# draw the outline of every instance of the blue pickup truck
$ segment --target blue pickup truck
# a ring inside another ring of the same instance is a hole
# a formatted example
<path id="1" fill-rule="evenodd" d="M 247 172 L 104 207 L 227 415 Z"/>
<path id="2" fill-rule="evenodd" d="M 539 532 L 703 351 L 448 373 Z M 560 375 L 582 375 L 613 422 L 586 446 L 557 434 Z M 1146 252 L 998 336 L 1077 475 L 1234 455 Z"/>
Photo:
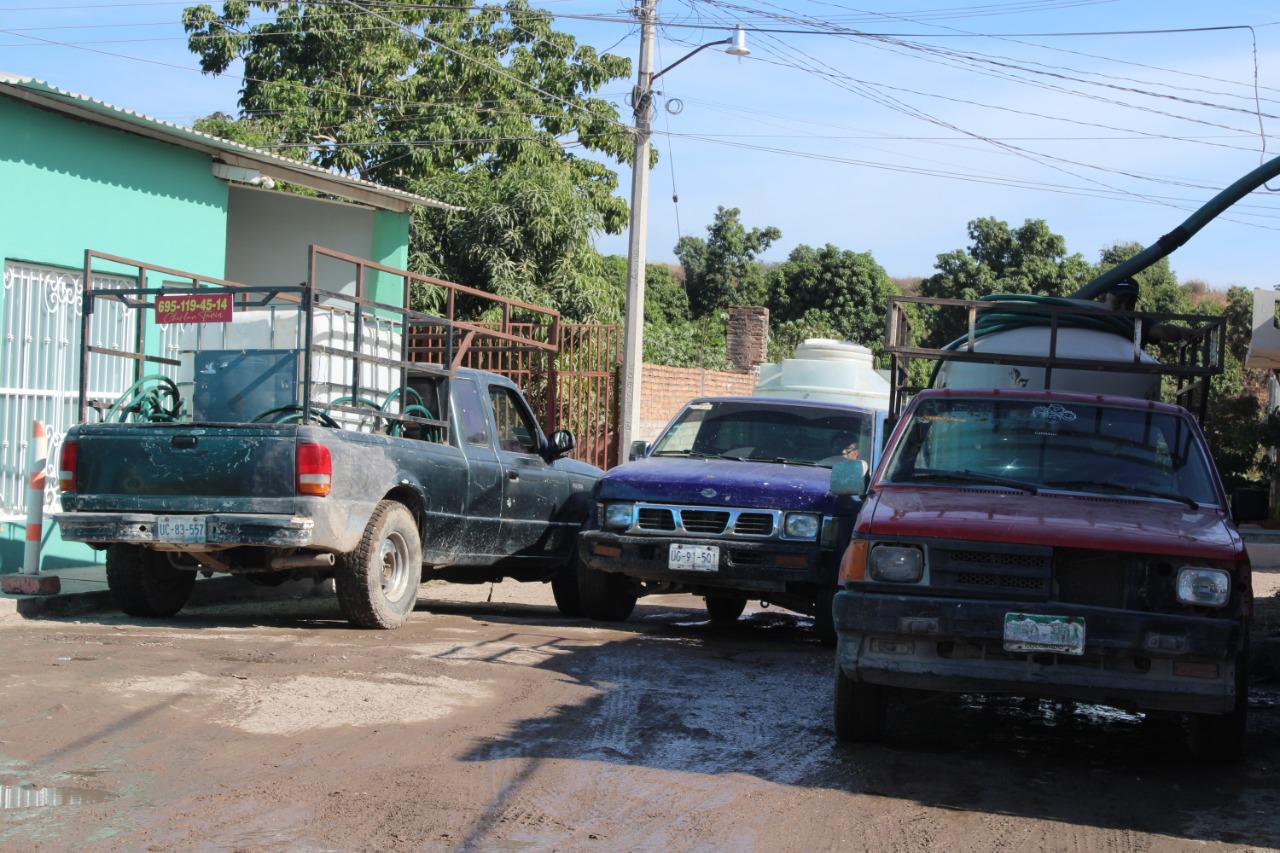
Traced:
<path id="1" fill-rule="evenodd" d="M 748 600 L 761 600 L 815 617 L 819 637 L 827 644 L 835 641 L 831 617 L 840 544 L 847 541 L 859 508 L 859 498 L 832 492 L 832 468 L 839 463 L 870 456 L 880 423 L 876 411 L 843 404 L 757 397 L 697 398 L 686 405 L 655 441 L 629 463 L 612 470 L 596 483 L 591 517 L 579 540 L 579 596 L 583 612 L 593 620 L 626 620 L 640 595 L 688 593 L 704 597 L 710 619 L 716 623 L 732 622 L 741 615 Z"/>

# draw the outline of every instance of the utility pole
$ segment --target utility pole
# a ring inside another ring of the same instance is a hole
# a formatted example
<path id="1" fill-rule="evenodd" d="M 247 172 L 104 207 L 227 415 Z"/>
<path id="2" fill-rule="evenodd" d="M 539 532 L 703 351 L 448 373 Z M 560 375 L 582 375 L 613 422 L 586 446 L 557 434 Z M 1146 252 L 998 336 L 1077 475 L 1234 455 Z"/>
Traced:
<path id="1" fill-rule="evenodd" d="M 626 297 L 623 360 L 623 389 L 620 418 L 619 464 L 628 460 L 631 445 L 639 434 L 644 321 L 645 270 L 646 257 L 652 94 L 654 23 L 656 19 L 657 0 L 642 0 L 636 11 L 642 29 L 637 81 L 632 94 L 635 131 L 631 194 L 628 263 L 628 279 Z"/>

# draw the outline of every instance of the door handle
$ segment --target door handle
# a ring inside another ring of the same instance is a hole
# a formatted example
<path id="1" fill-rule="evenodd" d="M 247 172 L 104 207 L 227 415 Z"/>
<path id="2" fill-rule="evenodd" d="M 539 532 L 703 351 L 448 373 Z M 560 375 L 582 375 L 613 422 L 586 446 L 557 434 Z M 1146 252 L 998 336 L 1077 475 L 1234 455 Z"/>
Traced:
<path id="1" fill-rule="evenodd" d="M 516 481 L 519 480 L 519 472 L 515 470 L 507 470 L 507 478 L 512 481 Z"/>

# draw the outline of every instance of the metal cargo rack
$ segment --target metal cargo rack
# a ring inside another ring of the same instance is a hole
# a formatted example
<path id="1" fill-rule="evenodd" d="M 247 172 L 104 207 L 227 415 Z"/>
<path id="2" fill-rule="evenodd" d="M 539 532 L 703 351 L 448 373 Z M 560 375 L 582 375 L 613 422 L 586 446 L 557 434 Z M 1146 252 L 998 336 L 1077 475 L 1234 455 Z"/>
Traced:
<path id="1" fill-rule="evenodd" d="M 963 362 L 1044 368 L 1044 389 L 1050 389 L 1053 371 L 1065 369 L 1161 375 L 1176 379 L 1173 398 L 1205 423 L 1211 379 L 1222 372 L 1225 354 L 1225 317 L 1214 315 L 1116 311 L 1098 303 L 1057 301 L 1040 303 L 952 299 L 911 296 L 892 296 L 886 319 L 886 353 L 890 359 L 890 421 L 895 423 L 907 399 L 923 387 L 910 385 L 910 360 L 925 359 L 936 363 Z M 1027 316 L 1031 323 L 1049 329 L 1048 356 L 972 352 L 974 342 L 982 337 L 982 316 L 996 313 Z M 1058 332 L 1064 328 L 1097 328 L 1104 324 L 1132 328 L 1132 357 L 1121 360 L 1098 360 L 1067 357 L 1058 355 Z M 966 334 L 942 346 L 920 345 L 908 306 L 921 306 L 952 318 L 963 317 Z M 1168 339 L 1155 343 L 1145 340 L 1148 333 L 1158 327 Z M 1141 361 L 1147 347 L 1158 348 L 1159 362 Z"/>
<path id="2" fill-rule="evenodd" d="M 297 422 L 334 424 L 327 413 L 338 412 L 401 424 L 432 428 L 443 441 L 448 435 L 448 394 L 440 394 L 438 418 L 316 399 L 311 355 L 319 354 L 349 361 L 351 369 L 350 385 L 344 384 L 351 401 L 360 401 L 366 388 L 362 376 L 367 365 L 399 372 L 398 392 L 403 409 L 412 377 L 450 377 L 480 339 L 488 342 L 485 347 L 513 353 L 558 351 L 560 324 L 559 312 L 312 245 L 309 252 L 307 281 L 293 285 L 248 285 L 91 250 L 85 251 L 80 342 L 79 422 L 86 422 L 92 409 L 104 418 L 107 406 L 91 397 L 91 356 L 131 360 L 135 384 L 143 379 L 147 363 L 175 375 L 182 360 L 148 351 L 158 296 L 232 294 L 232 309 L 277 308 L 295 311 L 300 317 L 292 350 L 298 358 Z M 137 312 L 128 348 L 98 344 L 90 339 L 92 314 L 101 302 L 120 304 Z M 368 316 L 389 321 L 398 336 L 397 358 L 365 352 L 364 327 Z M 353 319 L 351 347 L 317 343 L 314 320 L 320 311 Z M 347 293 L 321 286 L 318 272 L 322 264 L 349 265 L 354 271 L 354 292 Z M 409 308 L 414 284 L 443 291 L 444 316 Z M 134 288 L 94 288 L 95 265 L 131 270 L 123 276 L 138 283 Z M 399 305 L 372 297 L 369 286 L 371 274 L 398 281 Z M 480 317 L 501 310 L 501 323 L 457 319 L 459 301 L 466 300 L 470 313 Z M 512 311 L 535 315 L 536 323 L 512 323 Z M 425 353 L 416 344 L 425 337 L 439 345 Z M 152 276 L 164 278 L 162 286 L 148 286 Z"/>

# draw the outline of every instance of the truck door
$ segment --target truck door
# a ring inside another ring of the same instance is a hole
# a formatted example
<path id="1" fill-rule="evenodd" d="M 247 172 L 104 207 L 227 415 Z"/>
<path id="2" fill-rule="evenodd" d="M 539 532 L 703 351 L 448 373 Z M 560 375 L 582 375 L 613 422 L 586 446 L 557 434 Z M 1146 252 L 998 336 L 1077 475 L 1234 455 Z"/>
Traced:
<path id="1" fill-rule="evenodd" d="M 447 549 L 457 556 L 499 554 L 503 484 L 502 466 L 494 449 L 485 405 L 477 384 L 472 379 L 456 378 L 451 381 L 454 424 L 459 446 L 466 458 L 469 470 L 465 501 L 462 510 L 463 542 L 447 543 Z"/>
<path id="2" fill-rule="evenodd" d="M 564 501 L 565 478 L 554 471 L 541 454 L 542 438 L 536 422 L 524 399 L 511 387 L 490 384 L 489 390 L 497 436 L 498 455 L 504 471 L 501 539 L 504 553 L 516 556 L 550 558 L 562 550 L 562 537 L 571 533 L 570 529 L 553 524 L 553 517 Z"/>

